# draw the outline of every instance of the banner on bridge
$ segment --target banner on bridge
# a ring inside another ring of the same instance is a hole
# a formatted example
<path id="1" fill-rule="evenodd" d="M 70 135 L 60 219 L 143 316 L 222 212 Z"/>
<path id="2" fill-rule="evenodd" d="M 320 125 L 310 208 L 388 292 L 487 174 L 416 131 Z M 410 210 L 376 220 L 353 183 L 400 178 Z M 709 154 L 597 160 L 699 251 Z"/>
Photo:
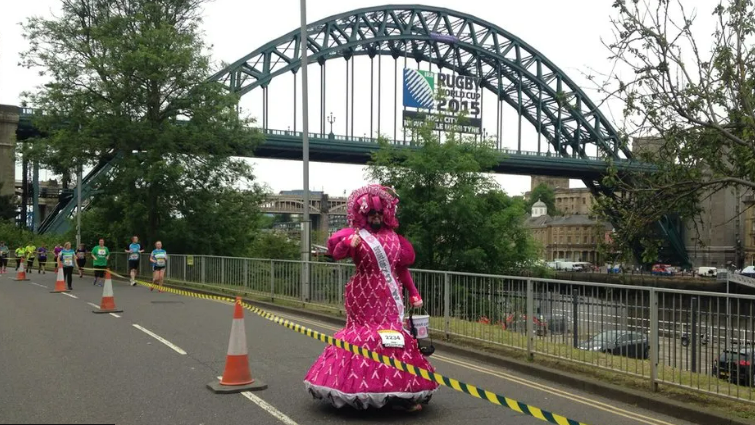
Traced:
<path id="1" fill-rule="evenodd" d="M 405 110 L 403 114 L 403 124 L 405 129 L 421 127 L 426 120 L 434 123 L 434 129 L 438 131 L 452 131 L 469 134 L 480 134 L 482 129 L 480 80 L 474 77 L 457 75 L 450 73 L 440 73 L 404 68 L 403 95 L 403 106 L 414 110 Z"/>
<path id="2" fill-rule="evenodd" d="M 459 133 L 473 134 L 477 135 L 481 134 L 481 119 L 477 118 L 461 117 L 457 116 L 436 114 L 430 114 L 423 112 L 407 110 L 403 112 L 403 126 L 407 129 L 422 127 L 427 122 L 433 123 L 433 129 L 437 131 L 453 131 Z"/>

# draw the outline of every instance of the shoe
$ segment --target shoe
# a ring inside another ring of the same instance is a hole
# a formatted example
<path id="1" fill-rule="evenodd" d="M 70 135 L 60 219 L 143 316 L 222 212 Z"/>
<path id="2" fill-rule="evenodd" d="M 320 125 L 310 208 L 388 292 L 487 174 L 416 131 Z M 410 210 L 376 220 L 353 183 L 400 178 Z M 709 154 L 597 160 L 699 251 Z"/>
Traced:
<path id="1" fill-rule="evenodd" d="M 137 284 L 137 282 L 136 281 L 132 281 L 131 284 L 131 286 L 136 286 Z"/>

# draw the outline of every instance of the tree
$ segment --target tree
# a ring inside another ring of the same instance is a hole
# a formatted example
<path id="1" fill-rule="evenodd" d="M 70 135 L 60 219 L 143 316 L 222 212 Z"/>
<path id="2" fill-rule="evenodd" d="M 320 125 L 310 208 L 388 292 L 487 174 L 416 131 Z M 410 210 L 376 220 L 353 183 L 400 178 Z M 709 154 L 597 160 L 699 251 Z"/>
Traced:
<path id="1" fill-rule="evenodd" d="M 118 236 L 136 233 L 151 241 L 169 235 L 180 236 L 180 229 L 210 235 L 228 235 L 226 227 L 231 227 L 241 237 L 247 237 L 250 223 L 236 223 L 244 228 L 234 228 L 226 222 L 241 213 L 251 213 L 247 207 L 236 211 L 225 208 L 239 208 L 239 196 L 254 206 L 257 190 L 252 184 L 253 176 L 246 162 L 233 159 L 230 155 L 249 155 L 260 137 L 248 127 L 251 122 L 236 111 L 237 96 L 226 91 L 220 84 L 206 81 L 211 72 L 209 59 L 198 28 L 201 21 L 199 14 L 205 0 L 63 0 L 61 16 L 50 19 L 32 17 L 22 26 L 30 47 L 22 56 L 24 66 L 40 69 L 51 81 L 35 92 L 25 94 L 25 101 L 45 112 L 35 117 L 35 124 L 49 136 L 32 147 L 29 155 L 55 171 L 64 174 L 79 166 L 91 165 L 118 152 L 121 156 L 108 179 L 101 184 L 96 206 Z M 238 192 L 230 188 L 252 185 L 250 192 Z M 216 201 L 214 205 L 200 205 L 209 200 Z"/>
<path id="2" fill-rule="evenodd" d="M 285 260 L 297 260 L 301 257 L 298 241 L 292 241 L 284 234 L 280 234 L 273 232 L 261 232 L 255 239 L 250 251 L 250 256 L 254 258 L 267 258 Z"/>
<path id="3" fill-rule="evenodd" d="M 487 142 L 464 140 L 453 134 L 448 134 L 448 140 L 441 144 L 431 130 L 424 128 L 419 131 L 419 148 L 415 150 L 398 149 L 382 142 L 381 149 L 374 154 L 369 169 L 370 176 L 382 184 L 394 187 L 400 198 L 398 214 L 402 232 L 414 245 L 417 255 L 416 267 L 422 268 L 485 273 L 501 273 L 517 269 L 535 257 L 535 246 L 528 231 L 523 227 L 525 204 L 506 195 L 491 178 L 483 173 L 491 171 L 499 157 Z"/>
<path id="4" fill-rule="evenodd" d="M 530 196 L 525 206 L 527 211 L 531 211 L 532 205 L 539 200 L 546 204 L 550 216 L 562 215 L 560 211 L 556 209 L 555 202 L 555 194 L 554 190 L 544 183 L 541 183 L 531 191 Z"/>
<path id="5" fill-rule="evenodd" d="M 642 241 L 645 262 L 658 258 L 659 235 L 650 231 L 652 224 L 666 214 L 677 214 L 681 219 L 700 224 L 700 200 L 718 191 L 736 188 L 755 189 L 755 58 L 754 54 L 755 8 L 751 0 L 725 0 L 712 10 L 716 23 L 712 36 L 706 39 L 695 32 L 696 13 L 689 11 L 678 1 L 627 2 L 614 1 L 617 17 L 612 19 L 615 39 L 606 44 L 615 63 L 614 72 L 598 83 L 607 100 L 618 100 L 624 105 L 622 130 L 625 144 L 632 137 L 649 137 L 653 148 L 639 155 L 640 159 L 657 167 L 656 172 L 621 175 L 613 170 L 602 180 L 603 185 L 624 195 L 612 199 L 605 197 L 598 201 L 598 209 L 605 215 L 616 217 L 616 238 L 628 251 L 636 241 Z"/>

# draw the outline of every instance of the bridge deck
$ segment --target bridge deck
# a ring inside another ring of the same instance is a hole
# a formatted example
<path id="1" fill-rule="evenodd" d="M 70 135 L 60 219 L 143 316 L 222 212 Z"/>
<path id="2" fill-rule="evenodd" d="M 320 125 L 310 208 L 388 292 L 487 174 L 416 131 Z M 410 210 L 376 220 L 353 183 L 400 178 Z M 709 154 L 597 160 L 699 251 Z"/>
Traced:
<path id="1" fill-rule="evenodd" d="M 574 158 L 566 158 L 552 152 L 518 151 L 514 149 L 499 149 L 500 161 L 493 171 L 497 173 L 528 175 L 541 175 L 567 177 L 577 179 L 596 178 L 604 174 L 607 164 L 606 160 L 600 157 Z M 309 133 L 311 161 L 363 165 L 370 160 L 371 154 L 379 149 L 378 139 L 368 137 L 350 137 L 331 134 Z M 302 132 L 271 129 L 264 129 L 265 141 L 253 152 L 239 152 L 238 156 L 250 156 L 275 159 L 302 160 Z M 22 108 L 17 135 L 20 141 L 38 134 L 32 123 L 33 109 Z M 648 165 L 628 160 L 618 160 L 615 166 L 622 172 L 652 171 Z M 408 140 L 389 141 L 392 145 L 407 149 L 416 149 L 417 145 Z"/>

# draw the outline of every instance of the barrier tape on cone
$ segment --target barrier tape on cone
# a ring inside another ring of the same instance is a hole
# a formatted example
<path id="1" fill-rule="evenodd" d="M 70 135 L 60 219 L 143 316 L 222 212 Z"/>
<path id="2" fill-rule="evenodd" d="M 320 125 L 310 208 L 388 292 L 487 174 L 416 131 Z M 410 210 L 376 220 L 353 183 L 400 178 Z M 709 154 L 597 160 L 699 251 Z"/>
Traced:
<path id="1" fill-rule="evenodd" d="M 242 301 L 241 305 L 246 309 L 272 322 L 309 337 L 372 360 L 425 379 L 436 382 L 441 385 L 502 407 L 557 425 L 587 425 L 587 424 L 520 402 L 502 395 L 494 393 L 464 382 L 399 361 L 395 359 L 370 350 L 324 334 L 293 322 L 279 317 Z M 185 290 L 172 288 L 136 280 L 137 283 L 145 287 L 158 288 L 166 292 L 189 297 L 233 303 L 237 302 L 235 298 L 213 295 L 207 295 Z M 131 279 L 110 271 L 110 275 L 125 279 Z"/>

